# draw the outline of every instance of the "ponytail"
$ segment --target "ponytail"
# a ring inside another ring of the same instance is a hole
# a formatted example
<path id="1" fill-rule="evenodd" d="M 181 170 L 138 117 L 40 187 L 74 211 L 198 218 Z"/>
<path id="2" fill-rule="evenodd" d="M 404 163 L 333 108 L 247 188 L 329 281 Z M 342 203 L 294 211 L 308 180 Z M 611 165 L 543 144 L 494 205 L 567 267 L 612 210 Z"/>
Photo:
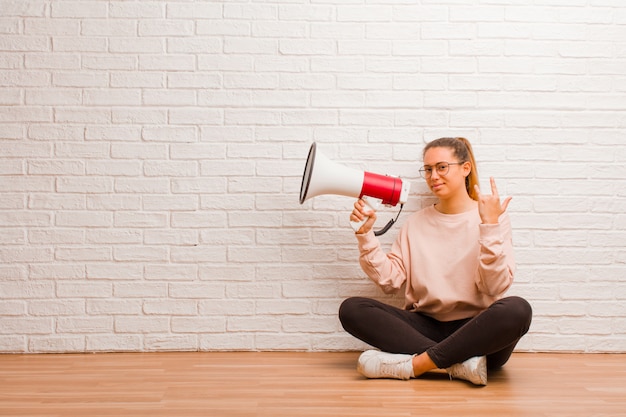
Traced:
<path id="1" fill-rule="evenodd" d="M 479 185 L 479 179 L 474 155 L 472 147 L 470 143 L 466 138 L 460 137 L 456 137 L 452 138 L 448 137 L 436 139 L 426 145 L 423 151 L 423 156 L 429 148 L 444 147 L 452 149 L 455 157 L 458 158 L 459 162 L 470 162 L 471 166 L 471 171 L 465 179 L 465 185 L 469 196 L 474 200 L 478 200 L 478 196 L 475 190 L 475 185 Z"/>

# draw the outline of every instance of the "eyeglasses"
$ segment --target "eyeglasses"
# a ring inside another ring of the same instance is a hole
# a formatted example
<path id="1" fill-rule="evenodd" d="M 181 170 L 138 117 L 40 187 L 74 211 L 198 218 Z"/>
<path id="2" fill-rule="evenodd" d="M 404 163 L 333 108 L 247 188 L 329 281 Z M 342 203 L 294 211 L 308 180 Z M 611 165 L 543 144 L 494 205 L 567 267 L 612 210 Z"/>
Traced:
<path id="1" fill-rule="evenodd" d="M 444 176 L 448 173 L 450 165 L 461 165 L 465 162 L 454 163 L 444 162 L 439 162 L 434 165 L 434 169 L 436 169 L 438 175 Z M 431 178 L 433 171 L 433 166 L 426 165 L 419 169 L 420 175 L 425 179 Z"/>

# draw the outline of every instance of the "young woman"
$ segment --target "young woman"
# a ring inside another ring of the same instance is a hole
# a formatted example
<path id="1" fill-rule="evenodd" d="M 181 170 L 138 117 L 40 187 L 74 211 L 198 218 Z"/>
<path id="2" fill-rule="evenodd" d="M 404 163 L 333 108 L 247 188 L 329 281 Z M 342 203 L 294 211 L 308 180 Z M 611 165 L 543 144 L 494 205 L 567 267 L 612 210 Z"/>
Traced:
<path id="1" fill-rule="evenodd" d="M 411 379 L 435 369 L 445 369 L 451 377 L 467 380 L 477 385 L 487 385 L 487 369 L 499 368 L 507 362 L 519 340 L 529 329 L 532 313 L 530 305 L 522 297 L 503 297 L 513 281 L 515 268 L 510 221 L 506 211 L 511 198 L 500 200 L 494 179 L 491 178 L 491 194 L 482 194 L 478 186 L 478 174 L 471 145 L 466 138 L 440 138 L 427 144 L 423 152 L 423 167 L 419 170 L 438 202 L 413 214 L 403 226 L 389 253 L 385 253 L 372 230 L 377 213 L 365 210 L 363 200 L 356 201 L 349 220 L 358 221 L 370 217 L 356 233 L 362 270 L 386 293 L 394 293 L 405 285 L 405 309 L 400 309 L 369 298 L 355 297 L 345 300 L 340 307 L 339 316 L 345 331 L 380 350 L 368 350 L 360 356 L 357 368 L 360 373 L 369 378 Z"/>

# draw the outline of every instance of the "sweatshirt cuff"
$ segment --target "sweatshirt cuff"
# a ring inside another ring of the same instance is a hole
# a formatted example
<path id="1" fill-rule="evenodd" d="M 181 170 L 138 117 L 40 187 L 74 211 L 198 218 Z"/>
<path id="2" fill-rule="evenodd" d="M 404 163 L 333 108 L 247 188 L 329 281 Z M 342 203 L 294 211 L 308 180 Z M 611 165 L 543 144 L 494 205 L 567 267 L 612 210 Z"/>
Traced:
<path id="1" fill-rule="evenodd" d="M 358 248 L 367 250 L 373 249 L 378 243 L 373 230 L 371 230 L 366 233 L 360 234 L 355 234 L 358 244 Z"/>

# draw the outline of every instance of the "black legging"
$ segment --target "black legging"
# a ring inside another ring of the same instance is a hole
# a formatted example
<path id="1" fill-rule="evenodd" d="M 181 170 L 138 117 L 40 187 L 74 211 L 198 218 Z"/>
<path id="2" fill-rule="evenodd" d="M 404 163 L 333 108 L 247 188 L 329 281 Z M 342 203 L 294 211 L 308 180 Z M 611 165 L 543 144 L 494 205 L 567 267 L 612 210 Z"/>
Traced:
<path id="1" fill-rule="evenodd" d="M 416 354 L 426 352 L 438 368 L 444 369 L 473 357 L 486 355 L 488 367 L 492 369 L 499 368 L 507 362 L 520 338 L 529 330 L 532 316 L 532 309 L 528 302 L 520 297 L 512 296 L 497 301 L 484 311 L 473 318 L 444 322 L 439 321 L 420 313 L 400 309 L 369 298 L 357 297 L 346 299 L 342 304 L 339 311 L 339 318 L 345 330 L 359 339 L 383 351 L 391 353 Z"/>

